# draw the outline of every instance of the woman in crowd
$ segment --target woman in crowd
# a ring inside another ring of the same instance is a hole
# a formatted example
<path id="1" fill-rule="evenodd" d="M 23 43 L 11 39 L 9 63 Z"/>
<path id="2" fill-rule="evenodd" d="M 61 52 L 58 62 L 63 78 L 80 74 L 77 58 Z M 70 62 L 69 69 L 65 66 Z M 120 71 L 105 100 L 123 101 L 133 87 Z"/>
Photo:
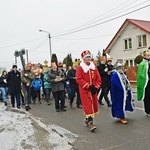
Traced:
<path id="1" fill-rule="evenodd" d="M 65 86 L 64 81 L 65 83 L 66 78 L 63 72 L 59 69 L 58 68 L 56 64 L 54 63 L 52 63 L 51 69 L 48 74 L 48 82 L 52 83 L 51 84 L 51 85 L 53 96 L 55 100 L 55 106 L 56 112 L 59 112 L 60 110 L 62 111 L 66 111 L 65 106 Z M 60 101 L 60 105 L 59 103 Z"/>
<path id="2" fill-rule="evenodd" d="M 6 78 L 7 80 L 7 72 L 4 70 L 2 73 L 1 77 L 0 78 L 0 89 L 2 93 L 2 96 L 4 104 L 7 105 L 7 100 L 8 86 Z"/>

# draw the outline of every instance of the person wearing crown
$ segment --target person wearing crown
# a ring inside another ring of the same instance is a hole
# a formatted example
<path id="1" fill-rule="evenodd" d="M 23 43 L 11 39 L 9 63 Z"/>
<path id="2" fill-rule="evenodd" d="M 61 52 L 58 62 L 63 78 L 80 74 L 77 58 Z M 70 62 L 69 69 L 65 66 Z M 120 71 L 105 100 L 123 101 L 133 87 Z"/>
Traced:
<path id="1" fill-rule="evenodd" d="M 147 51 L 143 51 L 143 61 L 138 65 L 137 80 L 137 100 L 139 101 L 143 101 L 144 103 L 145 112 L 150 118 L 150 50 L 145 50 Z"/>
<path id="2" fill-rule="evenodd" d="M 123 71 L 123 67 L 122 64 L 118 63 L 117 62 L 115 70 L 111 75 L 111 86 L 110 90 L 112 105 L 111 110 L 113 118 L 114 117 L 119 118 L 121 123 L 123 124 L 127 124 L 128 123 L 125 116 L 125 111 L 130 111 L 131 113 L 134 109 L 133 100 L 133 96 L 131 86 L 128 79 L 127 78 Z"/>
<path id="3" fill-rule="evenodd" d="M 98 102 L 97 93 L 101 85 L 101 78 L 97 69 L 97 68 L 91 60 L 91 52 L 88 50 L 86 50 L 81 53 L 81 56 L 83 60 L 78 67 L 76 73 L 76 82 L 77 82 L 79 86 L 79 90 L 82 104 L 85 115 L 85 125 L 90 128 L 91 131 L 93 131 L 97 128 L 96 127 L 93 122 L 93 118 L 98 114 Z"/>

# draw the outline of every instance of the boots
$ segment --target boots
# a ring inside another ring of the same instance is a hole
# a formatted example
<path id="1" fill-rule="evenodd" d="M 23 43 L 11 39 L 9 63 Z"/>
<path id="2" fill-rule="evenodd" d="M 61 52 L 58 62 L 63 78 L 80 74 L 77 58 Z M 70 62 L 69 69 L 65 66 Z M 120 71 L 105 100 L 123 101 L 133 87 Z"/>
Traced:
<path id="1" fill-rule="evenodd" d="M 96 127 L 93 123 L 93 118 L 91 116 L 87 118 L 85 118 L 85 125 L 90 128 L 91 131 L 93 131 L 97 128 Z"/>
<path id="2" fill-rule="evenodd" d="M 28 105 L 25 106 L 26 111 L 27 111 L 32 108 Z"/>
<path id="3" fill-rule="evenodd" d="M 101 101 L 99 101 L 100 106 L 101 105 L 103 105 L 105 104 Z"/>
<path id="4" fill-rule="evenodd" d="M 110 102 L 110 100 L 107 104 L 108 107 L 111 107 L 112 106 Z"/>

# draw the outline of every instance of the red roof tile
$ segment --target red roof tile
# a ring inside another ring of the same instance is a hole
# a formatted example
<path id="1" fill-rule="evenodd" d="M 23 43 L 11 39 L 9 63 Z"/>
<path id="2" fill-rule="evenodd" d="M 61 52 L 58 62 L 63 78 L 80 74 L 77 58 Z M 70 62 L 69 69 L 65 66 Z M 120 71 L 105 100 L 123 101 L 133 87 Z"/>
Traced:
<path id="1" fill-rule="evenodd" d="M 150 33 L 150 21 L 138 20 L 131 19 L 127 19 L 128 21 L 141 29 L 149 33 Z"/>

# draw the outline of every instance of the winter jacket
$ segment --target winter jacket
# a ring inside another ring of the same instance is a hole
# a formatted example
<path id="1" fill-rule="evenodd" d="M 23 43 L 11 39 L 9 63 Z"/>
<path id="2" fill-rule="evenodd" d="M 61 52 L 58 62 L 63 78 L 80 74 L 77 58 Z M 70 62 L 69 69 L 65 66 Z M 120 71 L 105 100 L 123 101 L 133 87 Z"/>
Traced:
<path id="1" fill-rule="evenodd" d="M 51 84 L 52 92 L 56 92 L 65 90 L 65 82 L 64 82 L 66 79 L 65 75 L 63 74 L 61 70 L 59 70 L 55 71 L 51 69 L 48 74 L 48 82 L 52 83 Z M 63 79 L 61 81 L 57 82 L 55 80 L 57 76 L 59 76 Z"/>
<path id="2" fill-rule="evenodd" d="M 101 64 L 97 67 L 100 74 L 102 80 L 102 84 L 101 87 L 105 87 L 104 88 L 109 86 L 109 78 L 108 73 L 104 71 L 106 67 L 107 68 L 108 67 L 104 64 Z"/>
<path id="3" fill-rule="evenodd" d="M 78 85 L 76 81 L 76 70 L 74 69 L 72 69 L 68 71 L 67 76 L 69 80 L 70 83 L 70 87 L 77 88 L 78 88 Z"/>
<path id="4" fill-rule="evenodd" d="M 49 71 L 46 71 L 44 74 L 43 80 L 44 82 L 44 89 L 51 88 L 51 84 L 52 83 L 48 82 L 48 75 Z"/>
<path id="5" fill-rule="evenodd" d="M 42 80 L 39 78 L 35 78 L 32 82 L 31 84 L 34 90 L 36 91 L 40 90 L 40 89 L 42 86 Z"/>
<path id="6" fill-rule="evenodd" d="M 9 88 L 9 93 L 12 94 L 20 94 L 21 90 L 21 81 L 20 72 L 18 71 L 15 72 L 13 69 L 12 71 L 8 72 L 7 81 Z"/>
<path id="7" fill-rule="evenodd" d="M 7 79 L 7 75 L 2 75 L 0 78 L 0 87 L 8 87 Z"/>
<path id="8" fill-rule="evenodd" d="M 27 83 L 29 83 L 31 87 L 31 82 L 33 81 L 34 77 L 34 73 L 30 70 L 25 70 L 27 71 L 22 70 L 21 75 L 21 79 L 23 87 L 24 85 L 25 87 Z"/>

